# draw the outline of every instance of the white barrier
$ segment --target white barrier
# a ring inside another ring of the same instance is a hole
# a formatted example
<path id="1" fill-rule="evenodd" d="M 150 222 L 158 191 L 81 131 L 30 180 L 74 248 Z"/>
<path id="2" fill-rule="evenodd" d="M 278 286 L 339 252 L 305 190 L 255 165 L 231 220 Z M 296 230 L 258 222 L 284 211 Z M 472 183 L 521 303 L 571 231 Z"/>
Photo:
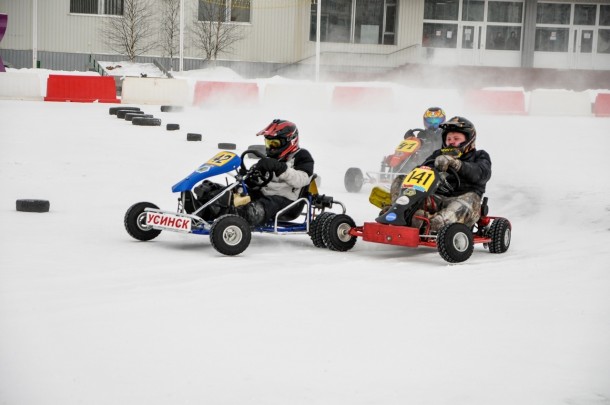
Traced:
<path id="1" fill-rule="evenodd" d="M 263 104 L 270 106 L 282 106 L 312 110 L 322 110 L 327 109 L 330 105 L 332 90 L 332 86 L 322 84 L 310 83 L 265 83 L 262 100 Z"/>
<path id="2" fill-rule="evenodd" d="M 189 88 L 186 80 L 178 79 L 152 78 L 140 78 L 128 77 L 123 80 L 122 87 L 122 96 L 121 94 L 122 103 L 131 104 L 173 105 L 178 106 L 186 106 L 188 103 Z"/>
<path id="3" fill-rule="evenodd" d="M 592 115 L 592 103 L 588 92 L 577 92 L 566 90 L 555 90 L 541 89 L 531 91 L 529 103 L 529 115 L 552 115 L 573 116 Z"/>
<path id="4" fill-rule="evenodd" d="M 2 72 L 0 75 L 0 99 L 33 100 L 42 100 L 44 95 L 42 92 L 40 80 L 41 80 L 40 75 L 36 73 L 6 72 Z"/>

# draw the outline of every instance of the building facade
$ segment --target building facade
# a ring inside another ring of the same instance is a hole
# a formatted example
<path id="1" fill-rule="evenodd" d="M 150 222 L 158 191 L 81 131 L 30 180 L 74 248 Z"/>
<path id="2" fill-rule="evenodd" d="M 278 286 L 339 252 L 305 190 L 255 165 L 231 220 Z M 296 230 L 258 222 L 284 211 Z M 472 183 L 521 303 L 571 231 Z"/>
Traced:
<path id="1" fill-rule="evenodd" d="M 221 10 L 223 23 L 236 27 L 240 39 L 217 56 L 218 64 L 228 64 L 246 76 L 282 75 L 300 71 L 309 73 L 316 64 L 326 71 L 383 72 L 411 64 L 610 70 L 610 1 L 464 0 L 184 0 L 184 69 L 189 70 L 206 66 L 205 55 L 195 39 L 194 29 L 198 22 L 206 20 L 205 6 Z M 170 62 L 161 45 L 161 27 L 166 16 L 163 3 L 178 0 L 0 0 L 0 13 L 8 15 L 7 31 L 0 45 L 1 57 L 15 68 L 36 66 L 58 70 L 87 70 L 94 60 L 126 60 L 109 47 L 103 33 L 111 19 L 121 18 L 127 1 L 145 2 L 153 17 L 150 22 L 153 33 L 147 40 L 151 49 L 138 56 L 137 61 L 145 62 L 156 60 L 169 67 Z M 321 26 L 319 49 L 317 42 L 317 20 Z M 179 67 L 175 58 L 172 63 L 174 70 Z"/>

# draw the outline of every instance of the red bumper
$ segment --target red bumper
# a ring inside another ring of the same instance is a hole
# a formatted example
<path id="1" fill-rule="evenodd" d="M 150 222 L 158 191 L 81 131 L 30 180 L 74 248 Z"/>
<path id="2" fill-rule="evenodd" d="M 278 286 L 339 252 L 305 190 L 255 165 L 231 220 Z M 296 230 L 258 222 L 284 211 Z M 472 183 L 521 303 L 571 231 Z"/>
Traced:
<path id="1" fill-rule="evenodd" d="M 416 247 L 420 245 L 419 230 L 411 227 L 390 225 L 382 224 L 374 222 L 366 222 L 363 226 L 352 228 L 349 233 L 353 236 L 362 237 L 364 241 L 410 247 Z"/>

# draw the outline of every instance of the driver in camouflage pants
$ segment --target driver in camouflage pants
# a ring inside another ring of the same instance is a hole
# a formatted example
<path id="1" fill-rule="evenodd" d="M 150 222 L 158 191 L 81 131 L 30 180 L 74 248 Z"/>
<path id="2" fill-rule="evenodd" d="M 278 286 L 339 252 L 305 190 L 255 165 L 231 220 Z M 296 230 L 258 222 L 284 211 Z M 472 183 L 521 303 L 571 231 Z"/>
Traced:
<path id="1" fill-rule="evenodd" d="M 460 179 L 459 187 L 454 186 L 452 190 L 438 190 L 433 198 L 428 199 L 423 210 L 419 210 L 414 214 L 421 217 L 429 213 L 431 231 L 436 232 L 444 226 L 453 223 L 463 223 L 471 228 L 480 218 L 481 200 L 491 175 L 491 162 L 489 154 L 483 150 L 476 150 L 475 144 L 476 136 L 476 130 L 472 122 L 462 117 L 454 117 L 440 126 L 443 130 L 442 135 L 443 147 L 426 159 L 428 166 L 433 162 L 436 169 L 443 173 L 447 173 L 447 178 L 450 184 L 458 182 L 452 181 L 451 168 L 457 173 Z M 423 221 L 414 219 L 411 226 L 420 227 Z"/>

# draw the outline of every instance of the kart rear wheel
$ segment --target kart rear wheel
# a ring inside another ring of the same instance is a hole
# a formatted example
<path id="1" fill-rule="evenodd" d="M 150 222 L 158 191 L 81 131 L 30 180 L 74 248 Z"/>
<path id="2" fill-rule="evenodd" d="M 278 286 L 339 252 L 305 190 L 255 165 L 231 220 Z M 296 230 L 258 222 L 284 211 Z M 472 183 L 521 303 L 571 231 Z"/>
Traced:
<path id="1" fill-rule="evenodd" d="M 308 233 L 315 247 L 321 248 L 325 248 L 327 247 L 324 241 L 324 223 L 328 218 L 335 214 L 328 212 L 324 212 L 319 215 L 311 222 Z"/>
<path id="2" fill-rule="evenodd" d="M 510 223 L 507 219 L 503 218 L 496 218 L 492 223 L 489 230 L 489 234 L 491 241 L 488 246 L 490 253 L 503 253 L 507 251 L 510 245 L 512 227 Z"/>
<path id="3" fill-rule="evenodd" d="M 364 177 L 362 172 L 360 168 L 350 167 L 346 172 L 344 178 L 344 183 L 345 187 L 348 192 L 353 192 L 355 193 L 360 191 L 364 183 Z"/>
<path id="4" fill-rule="evenodd" d="M 349 232 L 355 225 L 353 219 L 349 216 L 345 214 L 332 214 L 332 216 L 327 219 L 324 224 L 324 243 L 330 250 L 343 252 L 352 249 L 358 239 L 354 236 L 350 235 Z"/>
<path id="5" fill-rule="evenodd" d="M 457 263 L 465 261 L 472 255 L 474 248 L 473 235 L 470 229 L 466 225 L 459 223 L 452 223 L 445 226 L 439 230 L 436 241 L 438 251 L 443 259 L 450 263 Z"/>
<path id="6" fill-rule="evenodd" d="M 135 239 L 142 241 L 149 241 L 157 237 L 161 232 L 161 230 L 154 229 L 146 224 L 146 217 L 145 208 L 151 208 L 158 209 L 157 205 L 147 202 L 141 202 L 133 205 L 128 209 L 124 217 L 124 225 L 128 234 Z"/>
<path id="7" fill-rule="evenodd" d="M 237 255 L 246 250 L 250 243 L 251 239 L 251 232 L 249 223 L 243 218 L 239 216 L 231 214 L 227 214 L 220 217 L 214 222 L 210 230 L 210 240 L 212 245 L 219 253 L 230 256 Z"/>

